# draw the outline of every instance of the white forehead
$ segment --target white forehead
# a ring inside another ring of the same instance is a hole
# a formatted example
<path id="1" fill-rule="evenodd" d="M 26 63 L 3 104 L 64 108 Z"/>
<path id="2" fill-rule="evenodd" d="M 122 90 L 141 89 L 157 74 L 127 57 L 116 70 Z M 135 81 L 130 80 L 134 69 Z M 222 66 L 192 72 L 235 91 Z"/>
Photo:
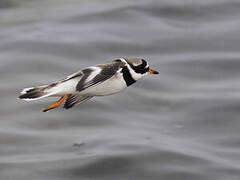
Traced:
<path id="1" fill-rule="evenodd" d="M 147 69 L 149 66 L 148 61 L 146 67 Z"/>

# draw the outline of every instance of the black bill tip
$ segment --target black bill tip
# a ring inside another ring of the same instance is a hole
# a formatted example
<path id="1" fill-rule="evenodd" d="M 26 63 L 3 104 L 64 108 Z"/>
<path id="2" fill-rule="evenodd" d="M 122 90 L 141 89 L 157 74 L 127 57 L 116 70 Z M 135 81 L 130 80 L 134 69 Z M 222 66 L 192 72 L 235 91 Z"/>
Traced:
<path id="1" fill-rule="evenodd" d="M 151 74 L 159 74 L 159 72 L 151 69 L 150 68 L 148 72 Z"/>

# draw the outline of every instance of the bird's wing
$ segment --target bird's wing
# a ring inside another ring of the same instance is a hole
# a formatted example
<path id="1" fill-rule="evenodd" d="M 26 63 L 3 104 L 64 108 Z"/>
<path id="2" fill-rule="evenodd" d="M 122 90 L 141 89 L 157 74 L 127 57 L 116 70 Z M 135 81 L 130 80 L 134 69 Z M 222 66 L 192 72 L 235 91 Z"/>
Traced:
<path id="1" fill-rule="evenodd" d="M 68 96 L 67 100 L 65 101 L 64 108 L 68 109 L 74 106 L 75 105 L 82 103 L 88 100 L 94 96 L 81 96 L 77 94 L 74 95 L 72 95 Z"/>
<path id="2" fill-rule="evenodd" d="M 117 60 L 108 63 L 97 65 L 98 66 L 90 67 L 85 69 L 80 72 L 82 77 L 81 78 L 78 83 L 76 89 L 78 90 L 76 91 L 81 91 L 92 86 L 99 84 L 105 81 L 110 78 L 116 73 L 124 67 L 125 63 Z"/>

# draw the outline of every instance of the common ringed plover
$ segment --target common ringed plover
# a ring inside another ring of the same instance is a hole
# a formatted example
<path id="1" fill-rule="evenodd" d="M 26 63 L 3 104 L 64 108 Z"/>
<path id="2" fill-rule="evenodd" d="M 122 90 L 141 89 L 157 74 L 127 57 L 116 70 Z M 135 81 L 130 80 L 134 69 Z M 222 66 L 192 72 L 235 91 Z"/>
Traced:
<path id="1" fill-rule="evenodd" d="M 150 69 L 148 63 L 144 59 L 138 58 L 121 58 L 113 61 L 85 68 L 67 77 L 67 78 L 51 84 L 42 86 L 27 88 L 23 89 L 19 98 L 27 101 L 36 100 L 46 97 L 53 96 L 58 96 L 62 97 L 59 100 L 48 106 L 42 111 L 44 112 L 53 109 L 61 105 L 64 100 L 66 99 L 64 106 L 67 109 L 84 102 L 95 96 L 104 96 L 114 94 L 119 92 L 136 82 L 139 79 L 148 74 L 159 74 L 157 71 Z"/>

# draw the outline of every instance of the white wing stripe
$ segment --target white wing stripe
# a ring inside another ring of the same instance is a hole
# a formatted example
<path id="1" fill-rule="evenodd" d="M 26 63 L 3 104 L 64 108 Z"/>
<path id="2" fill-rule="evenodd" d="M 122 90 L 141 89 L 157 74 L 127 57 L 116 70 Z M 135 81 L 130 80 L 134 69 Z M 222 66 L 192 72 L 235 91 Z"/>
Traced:
<path id="1" fill-rule="evenodd" d="M 88 68 L 93 70 L 93 72 L 91 72 L 91 73 L 88 77 L 85 82 L 89 82 L 90 81 L 101 72 L 102 69 L 98 67 L 92 67 Z"/>

